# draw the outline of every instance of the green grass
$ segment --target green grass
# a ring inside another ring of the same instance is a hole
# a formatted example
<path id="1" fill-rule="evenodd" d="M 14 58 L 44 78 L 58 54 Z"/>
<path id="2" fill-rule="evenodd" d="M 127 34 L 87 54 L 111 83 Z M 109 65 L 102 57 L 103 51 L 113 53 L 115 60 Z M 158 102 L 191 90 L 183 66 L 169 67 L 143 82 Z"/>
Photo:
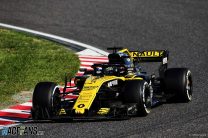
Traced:
<path id="1" fill-rule="evenodd" d="M 52 42 L 23 33 L 13 31 L 0 28 L 0 107 L 9 105 L 10 104 L 15 104 L 11 97 L 16 94 L 22 91 L 29 91 L 33 89 L 38 82 L 43 81 L 51 81 L 59 83 L 63 82 L 66 72 L 69 76 L 73 76 L 77 71 L 79 67 L 79 61 L 78 56 L 71 51 L 60 45 L 56 43 Z"/>

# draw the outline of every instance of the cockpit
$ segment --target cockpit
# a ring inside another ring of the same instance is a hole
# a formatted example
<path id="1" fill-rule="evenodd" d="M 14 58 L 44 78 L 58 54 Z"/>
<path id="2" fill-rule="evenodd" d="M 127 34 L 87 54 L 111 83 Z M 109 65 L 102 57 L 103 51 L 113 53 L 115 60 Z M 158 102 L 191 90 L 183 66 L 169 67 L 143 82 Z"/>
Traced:
<path id="1" fill-rule="evenodd" d="M 127 71 L 125 66 L 117 64 L 98 64 L 93 66 L 94 70 L 94 71 L 93 75 L 98 76 L 102 76 L 104 75 L 109 76 L 113 76 L 111 75 L 116 76 L 121 76 L 126 75 L 126 73 Z"/>

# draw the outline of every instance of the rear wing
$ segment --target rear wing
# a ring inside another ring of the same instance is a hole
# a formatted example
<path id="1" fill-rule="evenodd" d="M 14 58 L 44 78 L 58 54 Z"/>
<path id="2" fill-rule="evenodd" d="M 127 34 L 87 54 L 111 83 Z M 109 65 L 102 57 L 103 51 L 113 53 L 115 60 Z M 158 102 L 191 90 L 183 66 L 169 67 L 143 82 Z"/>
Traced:
<path id="1" fill-rule="evenodd" d="M 131 51 L 129 52 L 131 57 L 134 61 L 135 62 L 141 63 L 144 62 L 161 62 L 161 65 L 159 67 L 159 76 L 162 78 L 164 78 L 164 74 L 166 69 L 167 69 L 168 65 L 169 51 L 165 50 L 147 50 L 149 51 L 144 51 L 140 52 L 136 51 Z"/>
<path id="2" fill-rule="evenodd" d="M 167 64 L 168 59 L 169 55 L 169 51 L 165 50 L 147 50 L 149 51 L 144 51 L 140 52 L 136 51 L 130 51 L 130 55 L 135 61 L 142 62 L 162 62 L 162 64 Z"/>

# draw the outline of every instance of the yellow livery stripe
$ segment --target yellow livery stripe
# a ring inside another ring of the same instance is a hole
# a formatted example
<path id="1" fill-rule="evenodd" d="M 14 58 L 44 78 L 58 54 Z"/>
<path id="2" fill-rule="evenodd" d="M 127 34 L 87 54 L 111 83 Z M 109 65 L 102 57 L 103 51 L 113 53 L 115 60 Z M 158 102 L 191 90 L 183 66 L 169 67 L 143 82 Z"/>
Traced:
<path id="1" fill-rule="evenodd" d="M 108 76 L 100 77 L 92 76 L 88 78 L 86 79 L 88 80 L 86 80 L 82 90 L 80 93 L 80 94 L 73 108 L 74 109 L 76 114 L 84 114 L 86 109 L 89 110 L 95 98 L 97 93 L 102 85 L 104 83 L 111 80 L 118 79 L 125 80 L 125 78 L 123 77 Z"/>

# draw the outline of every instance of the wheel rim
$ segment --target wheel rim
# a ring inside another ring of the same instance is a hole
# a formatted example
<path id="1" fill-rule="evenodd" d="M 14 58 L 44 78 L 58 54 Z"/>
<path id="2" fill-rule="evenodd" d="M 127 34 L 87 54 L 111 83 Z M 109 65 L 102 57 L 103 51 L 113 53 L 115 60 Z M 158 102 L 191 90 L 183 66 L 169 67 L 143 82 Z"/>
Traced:
<path id="1" fill-rule="evenodd" d="M 148 84 L 145 82 L 143 89 L 143 102 L 146 113 L 150 113 L 151 105 L 151 96 L 150 91 L 148 87 Z"/>
<path id="2" fill-rule="evenodd" d="M 192 80 L 191 73 L 192 72 L 188 71 L 186 77 L 186 91 L 187 97 L 189 101 L 192 99 Z"/>
<path id="3" fill-rule="evenodd" d="M 57 113 L 56 112 L 58 111 L 61 100 L 60 98 L 59 87 L 56 86 L 54 89 L 52 97 L 52 106 L 53 112 Z"/>

